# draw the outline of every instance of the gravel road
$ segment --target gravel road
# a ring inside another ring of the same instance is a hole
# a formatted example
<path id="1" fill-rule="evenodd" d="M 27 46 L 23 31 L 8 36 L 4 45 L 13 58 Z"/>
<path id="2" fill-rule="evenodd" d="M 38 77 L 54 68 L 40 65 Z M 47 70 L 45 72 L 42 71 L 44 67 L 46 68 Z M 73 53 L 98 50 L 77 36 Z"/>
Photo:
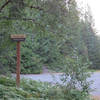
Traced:
<path id="1" fill-rule="evenodd" d="M 62 83 L 60 79 L 61 75 L 61 73 L 57 74 L 59 73 L 55 74 L 57 73 L 54 74 L 46 73 L 42 74 L 37 74 L 33 75 L 35 74 L 21 75 L 21 78 L 32 79 L 33 80 L 45 82 L 56 83 L 54 82 Z M 93 95 L 98 95 L 96 96 L 100 95 L 100 72 L 96 72 L 92 74 L 91 77 L 87 80 L 91 81 L 90 80 L 94 81 L 92 85 L 90 86 L 93 90 L 94 88 L 94 91 L 90 93 Z M 15 75 L 14 74 L 14 76 L 15 76 Z"/>

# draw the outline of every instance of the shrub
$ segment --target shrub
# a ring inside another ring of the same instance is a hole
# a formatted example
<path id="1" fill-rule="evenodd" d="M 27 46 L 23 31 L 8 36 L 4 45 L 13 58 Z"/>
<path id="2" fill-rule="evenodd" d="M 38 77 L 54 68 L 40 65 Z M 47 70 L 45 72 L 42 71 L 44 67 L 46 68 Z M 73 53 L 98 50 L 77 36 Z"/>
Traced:
<path id="1" fill-rule="evenodd" d="M 81 55 L 80 57 L 75 49 L 72 54 L 71 56 L 70 54 L 70 56 L 66 58 L 66 62 L 64 63 L 66 63 L 63 72 L 64 70 L 64 74 L 63 74 L 61 79 L 65 85 L 66 86 L 62 87 L 63 89 L 63 93 L 68 95 L 64 95 L 66 99 L 67 100 L 89 100 L 88 96 L 90 91 L 91 90 L 89 86 L 90 86 L 90 82 L 87 81 L 87 79 L 90 75 L 90 74 L 87 70 L 87 69 L 90 65 L 90 62 L 88 60 L 84 62 L 83 63 L 83 59 Z"/>
<path id="2" fill-rule="evenodd" d="M 15 85 L 15 80 L 13 78 L 3 77 L 5 76 L 0 76 L 0 99 L 3 100 L 90 100 L 89 96 L 85 91 L 83 92 L 79 90 L 75 89 L 70 89 L 66 88 L 66 86 L 55 85 L 51 85 L 51 84 L 45 82 L 45 83 L 33 81 L 34 80 L 28 80 L 22 79 L 20 84 L 20 88 L 16 88 Z"/>

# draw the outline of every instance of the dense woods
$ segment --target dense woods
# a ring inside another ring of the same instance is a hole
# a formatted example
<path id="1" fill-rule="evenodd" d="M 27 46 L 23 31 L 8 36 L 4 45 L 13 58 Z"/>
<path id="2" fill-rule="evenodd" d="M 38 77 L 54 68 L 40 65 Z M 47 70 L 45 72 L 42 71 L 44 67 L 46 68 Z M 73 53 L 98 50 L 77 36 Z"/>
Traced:
<path id="1" fill-rule="evenodd" d="M 1 0 L 0 3 L 0 70 L 1 68 L 0 73 L 5 74 L 5 72 L 11 72 L 15 73 L 16 65 L 16 43 L 11 41 L 10 36 L 12 34 L 26 34 L 27 37 L 25 42 L 21 43 L 21 73 L 41 73 L 44 66 L 45 66 L 49 69 L 57 71 L 61 71 L 65 73 L 65 76 L 61 79 L 65 82 L 68 76 L 72 77 L 70 81 L 66 86 L 67 91 L 71 90 L 70 91 L 68 98 L 72 95 L 76 96 L 75 100 L 79 100 L 80 97 L 84 100 L 85 100 L 84 97 L 88 97 L 89 85 L 87 81 L 86 83 L 86 78 L 88 77 L 87 68 L 94 69 L 99 69 L 100 67 L 100 48 L 99 50 L 100 42 L 99 44 L 100 39 L 96 36 L 96 32 L 93 26 L 93 22 L 92 17 L 90 12 L 86 13 L 85 11 L 84 16 L 80 17 L 82 12 L 78 9 L 76 0 L 68 0 L 70 1 L 62 0 Z M 76 86 L 77 82 L 82 89 L 75 94 L 70 94 L 72 93 L 77 88 Z M 63 100 L 68 99 L 66 95 Z M 79 98 L 76 94 L 80 94 Z M 66 90 L 62 91 L 66 93 Z M 70 97 L 69 100 L 73 100 Z M 53 100 L 51 99 L 46 99 L 49 100 Z M 82 95 L 84 92 L 84 96 Z M 88 100 L 90 99 L 85 99 Z"/>
<path id="2" fill-rule="evenodd" d="M 16 51 L 15 43 L 10 40 L 10 34 L 26 34 L 27 36 L 25 43 L 22 43 L 21 55 L 22 59 L 21 64 L 22 62 L 22 73 L 39 73 L 42 71 L 42 67 L 45 66 L 49 67 L 51 69 L 56 69 L 61 70 L 63 67 L 65 61 L 64 60 L 71 55 L 74 49 L 78 52 L 79 55 L 82 55 L 84 60 L 89 59 L 92 64 L 89 68 L 98 68 L 99 70 L 99 50 L 99 40 L 96 36 L 95 33 L 96 33 L 93 27 L 93 22 L 90 11 L 86 12 L 82 20 L 80 17 L 81 13 L 82 12 L 78 10 L 77 3 L 73 0 L 69 0 L 68 2 L 65 0 L 59 0 L 61 1 L 53 0 L 46 0 L 48 1 L 42 0 L 44 1 L 38 0 L 29 1 L 23 0 L 22 1 L 18 0 L 13 1 L 11 0 L 2 0 L 0 4 L 0 36 L 1 40 L 0 45 L 0 64 L 3 69 L 5 68 L 13 72 L 15 71 L 16 58 L 16 54 L 15 49 Z"/>

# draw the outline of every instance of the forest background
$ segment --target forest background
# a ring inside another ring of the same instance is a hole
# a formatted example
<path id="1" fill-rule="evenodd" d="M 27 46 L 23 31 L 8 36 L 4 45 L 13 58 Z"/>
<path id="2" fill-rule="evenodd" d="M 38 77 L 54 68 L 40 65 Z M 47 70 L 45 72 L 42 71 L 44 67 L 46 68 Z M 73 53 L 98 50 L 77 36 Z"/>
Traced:
<path id="1" fill-rule="evenodd" d="M 62 71 L 65 66 L 66 66 L 68 61 L 72 59 L 73 52 L 77 52 L 77 56 L 78 55 L 82 57 L 82 62 L 89 62 L 92 64 L 88 67 L 91 69 L 100 69 L 100 38 L 96 36 L 96 31 L 93 26 L 94 23 L 92 17 L 91 13 L 89 8 L 86 12 L 82 12 L 82 9 L 79 9 L 75 0 L 69 0 L 68 2 L 65 0 L 33 0 L 29 1 L 25 0 L 3 0 L 1 1 L 0 2 L 0 52 L 0 63 L 1 73 L 3 72 L 4 73 L 9 71 L 14 73 L 15 72 L 16 64 L 16 43 L 12 41 L 11 42 L 10 35 L 13 34 L 26 34 L 27 37 L 25 42 L 21 44 L 21 73 L 41 73 L 44 66 L 45 66 L 49 69 L 57 71 Z"/>

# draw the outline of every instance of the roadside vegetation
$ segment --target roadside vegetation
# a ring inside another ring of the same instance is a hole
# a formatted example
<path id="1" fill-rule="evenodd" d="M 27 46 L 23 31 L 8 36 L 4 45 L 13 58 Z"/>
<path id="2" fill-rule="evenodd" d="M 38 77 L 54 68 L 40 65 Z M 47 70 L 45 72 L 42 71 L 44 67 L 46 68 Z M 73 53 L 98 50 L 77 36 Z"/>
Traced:
<path id="1" fill-rule="evenodd" d="M 20 88 L 16 88 L 15 80 L 12 78 L 10 78 L 2 76 L 0 78 L 0 99 L 3 100 L 81 100 L 79 99 L 84 100 L 90 100 L 90 98 L 83 90 L 69 89 L 68 87 L 59 85 L 54 85 L 47 83 L 37 82 L 35 81 L 22 79 L 21 82 Z"/>

